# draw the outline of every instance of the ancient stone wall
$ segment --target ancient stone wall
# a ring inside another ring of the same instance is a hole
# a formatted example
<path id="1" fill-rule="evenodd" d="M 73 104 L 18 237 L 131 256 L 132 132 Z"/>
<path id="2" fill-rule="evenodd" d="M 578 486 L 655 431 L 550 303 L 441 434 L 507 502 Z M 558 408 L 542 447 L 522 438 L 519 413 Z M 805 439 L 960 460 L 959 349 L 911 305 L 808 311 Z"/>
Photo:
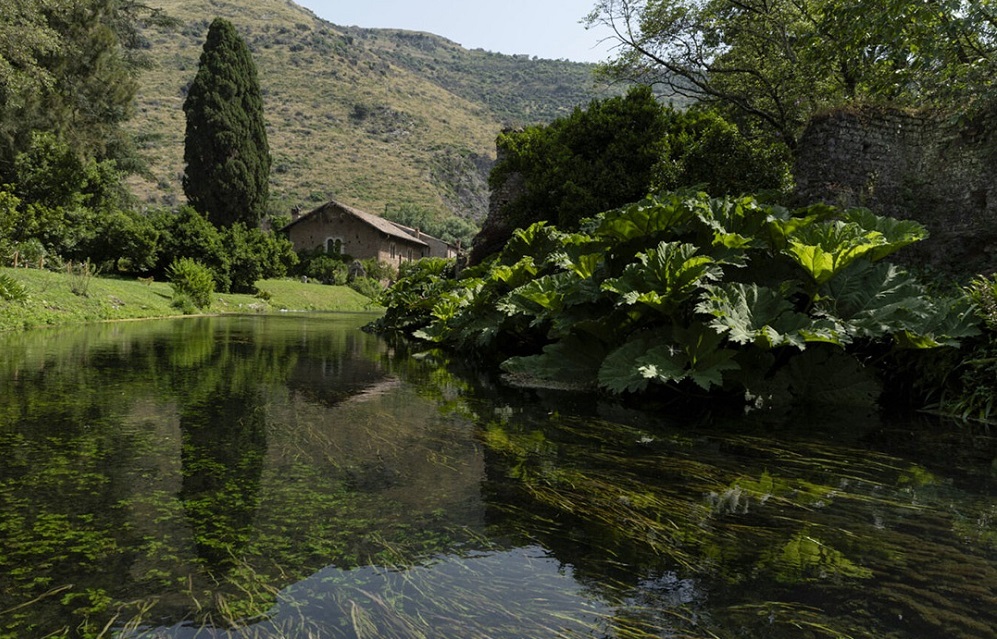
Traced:
<path id="1" fill-rule="evenodd" d="M 478 263 L 486 257 L 500 250 L 512 235 L 515 225 L 507 219 L 504 213 L 504 207 L 522 194 L 525 187 L 523 175 L 516 173 L 512 173 L 499 185 L 491 190 L 488 205 L 488 213 L 478 234 L 474 237 L 469 261 L 472 265 Z M 497 155 L 496 164 L 501 163 L 505 158 L 507 152 L 501 145 L 497 145 Z"/>
<path id="2" fill-rule="evenodd" d="M 814 120 L 803 135 L 798 148 L 795 172 L 799 202 L 823 201 L 844 206 L 865 206 L 882 215 L 920 221 L 931 233 L 929 240 L 903 250 L 897 257 L 906 262 L 960 273 L 997 271 L 997 143 L 993 134 L 997 129 L 988 118 L 979 118 L 974 122 L 955 122 L 939 116 L 914 115 L 894 110 L 837 111 Z"/>

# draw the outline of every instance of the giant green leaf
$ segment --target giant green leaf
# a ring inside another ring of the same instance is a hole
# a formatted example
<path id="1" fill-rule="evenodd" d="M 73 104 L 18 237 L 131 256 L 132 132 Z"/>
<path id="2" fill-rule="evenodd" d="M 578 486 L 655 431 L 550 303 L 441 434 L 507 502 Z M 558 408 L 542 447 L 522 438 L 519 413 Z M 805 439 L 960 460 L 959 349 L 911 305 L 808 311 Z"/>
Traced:
<path id="1" fill-rule="evenodd" d="M 708 325 L 720 333 L 725 333 L 730 341 L 739 344 L 753 344 L 765 348 L 790 345 L 803 350 L 806 337 L 800 332 L 811 328 L 812 322 L 811 318 L 794 310 L 793 306 L 779 291 L 754 284 L 727 283 L 709 286 L 701 296 L 695 311 L 714 317 Z"/>
<path id="2" fill-rule="evenodd" d="M 511 265 L 527 257 L 532 258 L 538 264 L 544 262 L 550 254 L 563 246 L 563 238 L 565 234 L 557 229 L 541 221 L 533 224 L 524 229 L 516 229 L 499 256 L 499 261 L 504 264 Z"/>
<path id="3" fill-rule="evenodd" d="M 689 298 L 701 286 L 720 277 L 721 269 L 709 256 L 697 255 L 697 247 L 677 242 L 660 242 L 657 247 L 637 255 L 638 261 L 628 265 L 620 277 L 603 281 L 602 289 L 620 295 L 620 305 L 644 304 L 667 314 Z"/>
<path id="4" fill-rule="evenodd" d="M 695 209 L 696 217 L 712 234 L 710 241 L 712 245 L 729 249 L 742 250 L 756 247 L 763 236 L 760 233 L 766 222 L 767 215 L 764 207 L 751 197 L 719 198 L 710 200 L 706 206 Z"/>
<path id="5" fill-rule="evenodd" d="M 650 237 L 665 231 L 675 232 L 683 227 L 692 219 L 696 208 L 707 205 L 704 198 L 686 193 L 671 193 L 653 197 L 604 213 L 599 225 L 594 232 L 596 236 L 610 238 L 620 244 L 637 238 Z"/>
<path id="6" fill-rule="evenodd" d="M 610 353 L 601 364 L 597 374 L 599 386 L 619 395 L 625 392 L 637 392 L 645 390 L 649 384 L 650 378 L 644 375 L 640 369 L 638 361 L 649 349 L 650 342 L 643 338 L 638 338 L 623 345 Z M 684 373 L 684 365 L 677 368 Z"/>
<path id="7" fill-rule="evenodd" d="M 673 332 L 675 341 L 685 353 L 688 361 L 687 377 L 706 391 L 715 386 L 722 386 L 723 372 L 737 370 L 741 367 L 734 359 L 737 352 L 731 349 L 722 348 L 724 336 L 710 327 L 699 323 L 686 326 L 675 326 Z"/>
<path id="8" fill-rule="evenodd" d="M 846 331 L 852 336 L 873 339 L 887 337 L 903 331 L 919 332 L 925 321 L 932 313 L 931 304 L 926 295 L 925 289 L 903 270 L 893 264 L 860 262 L 827 283 L 822 290 L 820 305 L 827 313 L 840 319 L 843 323 Z"/>
<path id="9" fill-rule="evenodd" d="M 706 390 L 723 385 L 723 372 L 738 370 L 740 365 L 734 360 L 736 351 L 722 347 L 724 338 L 705 325 L 695 324 L 688 327 L 673 327 L 671 340 L 665 335 L 670 331 L 660 331 L 650 336 L 639 336 L 616 349 L 605 358 L 598 372 L 599 386 L 616 393 L 644 391 L 651 381 L 667 384 L 688 380 Z"/>
<path id="10" fill-rule="evenodd" d="M 517 385 L 539 387 L 558 386 L 568 388 L 583 388 L 595 386 L 598 373 L 608 350 L 604 343 L 591 335 L 583 334 L 572 334 L 559 341 L 545 346 L 542 353 L 538 355 L 511 358 L 504 361 L 501 367 Z"/>
<path id="11" fill-rule="evenodd" d="M 915 221 L 878 216 L 868 209 L 862 208 L 853 208 L 843 212 L 842 217 L 845 221 L 856 224 L 867 232 L 872 231 L 880 234 L 885 240 L 883 244 L 877 247 L 868 254 L 870 260 L 877 261 L 912 243 L 928 238 L 928 232 L 923 225 Z"/>
<path id="12" fill-rule="evenodd" d="M 799 265 L 819 285 L 824 284 L 857 260 L 886 244 L 885 238 L 877 231 L 865 231 L 855 223 L 837 222 L 824 222 L 805 226 L 789 239 L 789 245 L 783 252 Z"/>

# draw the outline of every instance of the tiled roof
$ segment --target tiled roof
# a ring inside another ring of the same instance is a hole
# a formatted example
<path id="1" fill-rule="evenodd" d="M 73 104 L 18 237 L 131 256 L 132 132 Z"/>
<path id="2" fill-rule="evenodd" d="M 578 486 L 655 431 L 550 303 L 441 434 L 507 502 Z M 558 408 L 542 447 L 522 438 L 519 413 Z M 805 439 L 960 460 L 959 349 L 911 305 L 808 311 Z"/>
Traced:
<path id="1" fill-rule="evenodd" d="M 394 223 L 378 216 L 367 213 L 334 200 L 331 200 L 287 225 L 281 230 L 286 230 L 296 224 L 329 208 L 339 209 L 356 217 L 385 234 L 417 244 L 424 246 L 428 245 L 405 231 Z"/>

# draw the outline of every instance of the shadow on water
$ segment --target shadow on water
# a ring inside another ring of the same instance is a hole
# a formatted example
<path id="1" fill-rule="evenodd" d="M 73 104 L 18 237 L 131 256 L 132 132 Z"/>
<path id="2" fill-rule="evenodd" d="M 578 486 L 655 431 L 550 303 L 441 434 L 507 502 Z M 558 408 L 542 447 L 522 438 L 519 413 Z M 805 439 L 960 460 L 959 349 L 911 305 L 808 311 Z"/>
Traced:
<path id="1" fill-rule="evenodd" d="M 997 439 L 987 430 L 925 419 L 891 422 L 857 411 L 732 420 L 670 408 L 640 411 L 578 395 L 511 389 L 433 353 L 415 353 L 357 330 L 368 318 L 359 316 L 203 318 L 0 336 L 5 357 L 0 366 L 0 637 L 617 637 L 992 637 L 997 626 Z"/>

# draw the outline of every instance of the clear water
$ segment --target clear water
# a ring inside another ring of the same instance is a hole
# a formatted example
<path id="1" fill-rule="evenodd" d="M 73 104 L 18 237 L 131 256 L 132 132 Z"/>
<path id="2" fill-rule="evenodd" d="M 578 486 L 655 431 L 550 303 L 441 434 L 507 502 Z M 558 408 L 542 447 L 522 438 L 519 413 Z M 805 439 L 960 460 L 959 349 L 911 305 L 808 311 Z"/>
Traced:
<path id="1" fill-rule="evenodd" d="M 986 428 L 921 419 L 890 423 L 853 409 L 736 420 L 632 410 L 588 396 L 510 389 L 432 353 L 415 353 L 358 330 L 371 318 L 362 315 L 212 318 L 114 324 L 0 336 L 0 638 L 73 637 L 188 638 L 813 637 L 982 638 L 997 636 L 997 440 Z"/>

